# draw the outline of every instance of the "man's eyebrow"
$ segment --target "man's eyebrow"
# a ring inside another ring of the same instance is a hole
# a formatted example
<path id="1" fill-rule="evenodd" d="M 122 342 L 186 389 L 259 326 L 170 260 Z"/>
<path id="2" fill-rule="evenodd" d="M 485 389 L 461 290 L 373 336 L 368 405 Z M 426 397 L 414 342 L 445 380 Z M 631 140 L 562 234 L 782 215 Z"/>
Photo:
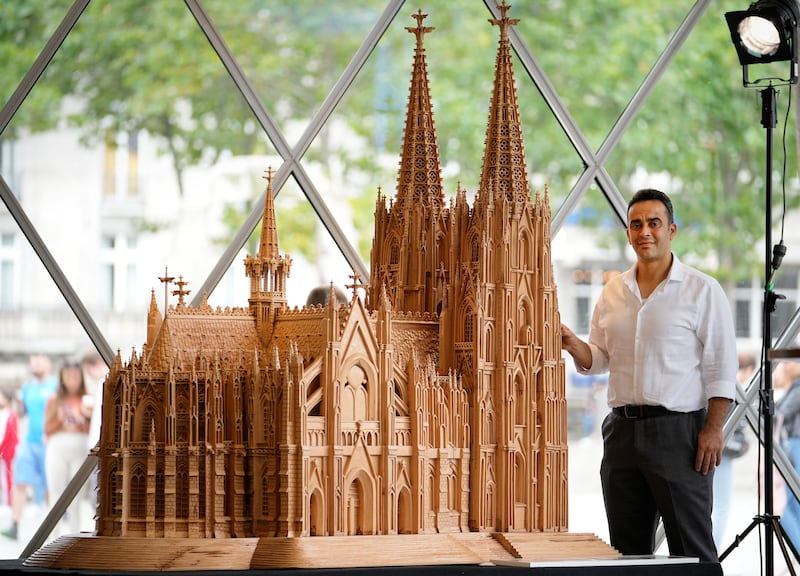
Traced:
<path id="1" fill-rule="evenodd" d="M 661 217 L 657 216 L 646 218 L 645 219 L 641 218 L 633 218 L 629 220 L 629 225 L 634 224 L 642 224 L 643 220 L 649 223 L 659 222 L 663 221 Z"/>

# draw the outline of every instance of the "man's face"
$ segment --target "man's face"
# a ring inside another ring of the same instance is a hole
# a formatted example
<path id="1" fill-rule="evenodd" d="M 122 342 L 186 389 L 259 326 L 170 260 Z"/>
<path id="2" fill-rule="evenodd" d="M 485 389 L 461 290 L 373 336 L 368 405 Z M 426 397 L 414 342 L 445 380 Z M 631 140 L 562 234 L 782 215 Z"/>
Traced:
<path id="1" fill-rule="evenodd" d="M 51 367 L 49 359 L 45 356 L 36 354 L 31 356 L 29 359 L 29 368 L 32 375 L 38 380 L 44 380 L 49 375 Z"/>
<path id="2" fill-rule="evenodd" d="M 628 213 L 628 223 L 627 236 L 640 261 L 655 261 L 667 257 L 671 252 L 671 242 L 677 230 L 675 223 L 670 223 L 667 210 L 663 203 L 657 200 L 646 200 L 635 203 L 631 206 Z"/>

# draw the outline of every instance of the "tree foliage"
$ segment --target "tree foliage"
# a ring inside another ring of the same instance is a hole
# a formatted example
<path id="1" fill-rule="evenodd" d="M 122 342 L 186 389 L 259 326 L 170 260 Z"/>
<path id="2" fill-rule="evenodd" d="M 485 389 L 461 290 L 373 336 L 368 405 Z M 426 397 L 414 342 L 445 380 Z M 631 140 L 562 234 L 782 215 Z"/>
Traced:
<path id="1" fill-rule="evenodd" d="M 45 130 L 57 125 L 66 95 L 80 104 L 66 110 L 70 124 L 80 128 L 87 142 L 99 142 L 115 133 L 145 131 L 156 138 L 172 162 L 179 182 L 186 167 L 214 163 L 221 154 L 244 155 L 275 152 L 186 6 L 171 0 L 92 1 L 13 123 L 12 130 Z M 741 73 L 723 16 L 724 11 L 742 8 L 737 1 L 725 0 L 711 5 L 605 164 L 621 191 L 629 195 L 645 173 L 654 182 L 666 181 L 675 201 L 681 231 L 677 250 L 710 267 L 725 281 L 734 282 L 757 275 L 760 256 L 753 248 L 763 236 L 764 138 L 756 92 L 742 88 Z M 429 73 L 447 192 L 452 195 L 459 184 L 474 193 L 479 178 L 498 31 L 486 21 L 490 16 L 481 0 L 407 1 L 334 114 L 335 126 L 346 126 L 355 139 L 330 126 L 322 131 L 303 161 L 343 166 L 345 173 L 360 174 L 352 188 L 336 192 L 352 201 L 363 255 L 368 258 L 371 212 L 377 188 L 393 193 L 397 164 L 381 160 L 399 155 L 413 51 L 413 36 L 402 28 L 415 25 L 410 16 L 419 9 L 430 15 L 424 23 L 437 29 L 425 37 Z M 580 10 L 567 10 L 565 1 L 515 3 L 509 15 L 520 20 L 517 28 L 591 146 L 597 150 L 694 3 L 653 0 L 597 0 L 582 3 Z M 271 114 L 287 134 L 310 120 L 386 6 L 379 0 L 358 3 L 254 0 L 204 0 L 203 5 Z M 556 208 L 582 172 L 584 166 L 521 66 L 515 66 L 529 171 L 538 190 L 546 180 Z M 46 0 L 1 3 L 0 12 L 0 68 L 5 79 L 20 79 L 69 6 Z M 595 226 L 615 223 L 602 196 L 593 190 L 574 219 L 578 224 Z M 311 208 L 296 208 L 295 238 L 284 245 L 313 254 Z M 233 232 L 246 217 L 248 206 L 228 209 L 223 217 Z M 789 94 L 785 88 L 779 96 L 782 122 Z M 787 175 L 795 175 L 797 157 L 789 153 Z M 786 149 L 795 150 L 794 130 L 789 129 Z M 1 96 L 8 98 L 15 83 L 6 82 Z"/>

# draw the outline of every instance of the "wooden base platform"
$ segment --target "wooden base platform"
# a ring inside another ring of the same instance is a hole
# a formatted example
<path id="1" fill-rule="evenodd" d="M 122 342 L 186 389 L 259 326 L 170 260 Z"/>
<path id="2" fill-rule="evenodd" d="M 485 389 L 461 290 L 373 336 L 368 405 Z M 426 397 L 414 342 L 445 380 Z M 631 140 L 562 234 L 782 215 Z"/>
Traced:
<path id="1" fill-rule="evenodd" d="M 299 568 L 307 569 L 406 566 L 457 565 L 492 565 L 493 561 L 524 558 L 532 560 L 597 559 L 618 558 L 620 554 L 593 534 L 577 533 L 476 533 L 382 536 L 357 536 L 290 538 L 242 538 L 220 539 L 106 537 L 86 534 L 63 536 L 37 551 L 22 563 L 26 567 L 69 569 L 147 571 L 245 570 Z"/>

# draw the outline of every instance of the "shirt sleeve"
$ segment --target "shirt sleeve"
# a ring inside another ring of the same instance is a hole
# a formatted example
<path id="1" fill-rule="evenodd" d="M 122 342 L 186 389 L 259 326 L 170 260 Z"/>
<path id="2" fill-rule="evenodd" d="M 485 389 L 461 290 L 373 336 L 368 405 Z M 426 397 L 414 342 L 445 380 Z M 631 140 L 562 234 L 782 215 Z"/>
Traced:
<path id="1" fill-rule="evenodd" d="M 705 292 L 703 305 L 698 307 L 698 336 L 703 344 L 703 352 L 701 361 L 703 382 L 707 399 L 714 397 L 721 397 L 733 400 L 735 398 L 736 374 L 738 363 L 734 325 L 730 305 L 724 292 L 718 282 L 712 280 Z"/>
<path id="2" fill-rule="evenodd" d="M 606 337 L 600 321 L 604 313 L 605 303 L 602 293 L 594 308 L 588 343 L 592 356 L 592 364 L 590 368 L 582 367 L 576 361 L 575 366 L 578 373 L 586 375 L 595 374 L 601 374 L 607 372 L 609 368 L 609 358 L 608 353 L 605 349 L 605 345 Z"/>

